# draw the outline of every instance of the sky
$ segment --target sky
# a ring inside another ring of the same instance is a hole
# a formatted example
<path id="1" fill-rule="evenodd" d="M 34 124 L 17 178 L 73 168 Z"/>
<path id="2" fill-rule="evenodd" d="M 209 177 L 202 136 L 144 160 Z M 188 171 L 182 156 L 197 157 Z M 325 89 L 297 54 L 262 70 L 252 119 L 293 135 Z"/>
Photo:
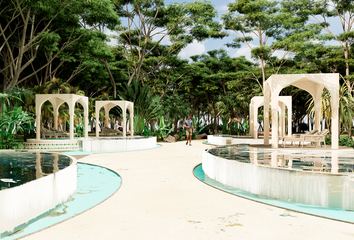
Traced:
<path id="1" fill-rule="evenodd" d="M 243 55 L 247 56 L 251 59 L 250 49 L 246 46 L 244 46 L 240 49 L 227 48 L 224 44 L 231 43 L 235 36 L 230 36 L 222 39 L 209 39 L 205 41 L 201 42 L 194 41 L 192 44 L 190 44 L 181 51 L 180 56 L 182 58 L 190 60 L 190 56 L 203 54 L 209 51 L 217 49 L 221 49 L 221 48 L 226 50 L 230 56 L 235 57 Z M 214 6 L 218 12 L 218 16 L 216 20 L 221 22 L 221 16 L 226 13 L 228 9 L 227 4 L 232 0 L 210 0 L 214 5 Z M 177 0 L 165 0 L 165 4 L 173 2 L 177 2 L 181 3 L 186 2 L 191 2 L 193 1 Z"/>
<path id="2" fill-rule="evenodd" d="M 225 37 L 222 39 L 210 39 L 200 42 L 195 41 L 187 46 L 181 51 L 180 56 L 182 58 L 191 61 L 190 56 L 196 55 L 205 54 L 209 51 L 217 49 L 225 49 L 231 57 L 245 56 L 248 60 L 253 61 L 251 58 L 251 50 L 246 44 L 242 44 L 240 48 L 236 49 L 227 47 L 226 44 L 232 42 L 235 37 L 235 33 L 229 32 L 231 36 Z M 221 22 L 221 16 L 228 12 L 227 4 L 235 0 L 208 0 L 213 3 L 215 8 L 218 12 L 218 17 L 214 20 Z M 191 2 L 194 0 L 165 0 L 166 5 L 172 2 L 184 3 L 187 2 Z M 331 20 L 332 29 L 335 28 L 339 29 L 340 27 L 339 20 Z M 257 39 L 253 41 L 249 44 L 253 47 L 258 45 Z M 282 56 L 282 52 L 278 50 L 274 55 L 278 56 L 278 57 Z M 169 44 L 168 38 L 167 38 L 162 41 L 162 44 Z M 339 44 L 335 40 L 329 44 L 335 45 Z M 113 40 L 110 45 L 116 44 Z"/>

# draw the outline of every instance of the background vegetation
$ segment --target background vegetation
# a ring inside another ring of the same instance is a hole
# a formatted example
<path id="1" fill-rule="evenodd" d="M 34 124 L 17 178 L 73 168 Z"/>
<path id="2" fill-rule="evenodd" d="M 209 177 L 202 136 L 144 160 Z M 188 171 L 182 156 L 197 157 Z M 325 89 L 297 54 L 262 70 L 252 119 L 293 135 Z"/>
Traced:
<path id="1" fill-rule="evenodd" d="M 235 0 L 229 3 L 227 13 L 221 16 L 222 22 L 216 21 L 217 11 L 211 2 L 201 0 L 185 3 L 165 4 L 163 0 L 100 0 L 90 1 L 68 0 L 61 1 L 15 0 L 0 0 L 0 88 L 1 148 L 21 147 L 22 141 L 17 136 L 33 137 L 33 127 L 35 107 L 34 95 L 40 93 L 74 93 L 90 97 L 89 112 L 92 120 L 94 116 L 94 100 L 123 99 L 135 102 L 135 132 L 142 135 L 156 135 L 162 140 L 170 134 L 181 140 L 185 138 L 180 122 L 189 114 L 193 116 L 198 133 L 248 134 L 248 106 L 252 97 L 262 95 L 264 81 L 272 74 L 313 73 L 339 73 L 341 86 L 341 134 L 347 134 L 350 139 L 353 122 L 353 71 L 352 45 L 354 40 L 353 21 L 354 3 L 343 0 Z M 181 50 L 195 40 L 220 39 L 232 33 L 237 37 L 226 46 L 236 48 L 246 45 L 251 49 L 253 62 L 243 57 L 232 57 L 221 47 L 201 55 L 192 56 L 189 60 L 180 58 Z M 308 130 L 305 119 L 313 119 L 310 94 L 291 86 L 282 91 L 281 95 L 293 95 L 293 131 L 298 132 Z M 331 128 L 329 93 L 324 90 L 322 105 L 323 128 Z M 54 127 L 52 106 L 47 102 L 42 108 L 43 124 L 48 127 Z M 59 111 L 59 127 L 63 130 L 69 129 L 67 105 L 62 105 Z M 82 111 L 78 104 L 75 114 L 75 124 L 78 133 L 82 127 Z M 339 34 L 328 23 L 329 19 L 339 19 L 342 27 Z M 113 108 L 110 113 L 111 122 L 122 117 L 120 108 Z M 110 45 L 110 39 L 117 40 L 117 45 Z M 95 124 L 90 120 L 91 131 Z M 274 52 L 283 53 L 281 58 Z M 259 111 L 259 122 L 263 112 Z M 257 41 L 257 46 L 249 43 Z"/>

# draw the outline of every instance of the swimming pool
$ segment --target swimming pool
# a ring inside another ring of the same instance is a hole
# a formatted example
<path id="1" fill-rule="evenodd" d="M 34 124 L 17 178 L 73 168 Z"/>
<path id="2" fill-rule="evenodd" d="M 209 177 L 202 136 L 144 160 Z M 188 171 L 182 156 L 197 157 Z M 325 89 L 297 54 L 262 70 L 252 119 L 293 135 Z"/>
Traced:
<path id="1" fill-rule="evenodd" d="M 201 164 L 193 169 L 193 175 L 206 184 L 211 186 L 217 189 L 234 195 L 240 197 L 254 201 L 286 209 L 312 215 L 331 219 L 350 223 L 354 223 L 354 212 L 336 208 L 328 208 L 311 205 L 298 203 L 285 200 L 277 199 L 264 196 L 258 194 L 254 194 L 246 191 L 241 190 L 219 182 L 208 177 L 204 172 Z"/>
<path id="2" fill-rule="evenodd" d="M 315 150 L 303 150 L 305 149 L 292 150 L 257 148 L 246 145 L 228 146 L 216 147 L 203 152 L 203 163 L 202 167 L 204 172 L 209 178 L 226 185 L 254 194 L 281 200 L 330 208 L 335 208 L 347 210 L 354 210 L 354 155 L 353 151 Z"/>
<path id="3" fill-rule="evenodd" d="M 2 236 L 12 232 L 17 228 L 32 220 L 49 213 L 53 209 L 69 199 L 76 191 L 77 187 L 77 162 L 74 158 L 56 153 L 43 153 L 39 152 L 33 153 L 28 152 L 0 151 L 1 166 L 1 179 L 0 204 L 0 235 Z"/>
<path id="4" fill-rule="evenodd" d="M 32 152 L 34 153 L 20 152 L 0 151 L 0 191 L 6 189 L 22 185 L 33 180 L 38 179 L 49 174 L 57 172 L 67 167 L 72 163 L 72 159 L 70 157 L 60 154 L 54 153 Z"/>
<path id="5" fill-rule="evenodd" d="M 121 177 L 115 172 L 107 168 L 95 165 L 82 163 L 77 163 L 78 168 L 77 187 L 77 192 L 66 202 L 56 208 L 48 214 L 37 219 L 34 219 L 27 224 L 16 229 L 16 232 L 8 236 L 4 237 L 4 240 L 13 240 L 35 232 L 51 226 L 71 218 L 88 210 L 104 201 L 115 193 L 120 188 L 122 181 Z"/>

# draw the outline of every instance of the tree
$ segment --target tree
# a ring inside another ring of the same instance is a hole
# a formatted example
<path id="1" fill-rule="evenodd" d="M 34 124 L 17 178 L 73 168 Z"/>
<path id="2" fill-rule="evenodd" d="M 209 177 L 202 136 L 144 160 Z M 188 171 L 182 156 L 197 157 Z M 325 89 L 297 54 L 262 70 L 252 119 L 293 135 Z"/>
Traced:
<path id="1" fill-rule="evenodd" d="M 92 25 L 97 21 L 101 21 L 105 18 L 106 10 L 111 4 L 110 0 L 89 1 L 68 0 L 62 1 L 57 0 L 51 1 L 46 1 L 30 0 L 32 1 L 16 0 L 11 1 L 3 0 L 0 3 L 0 54 L 1 58 L 0 63 L 0 72 L 3 77 L 3 86 L 4 91 L 9 91 L 13 86 L 17 86 L 48 66 L 67 48 L 77 41 L 84 35 L 90 31 L 82 28 L 79 23 L 79 15 L 83 13 L 87 13 L 89 21 L 87 22 Z M 37 57 L 39 51 L 43 51 L 47 58 L 47 61 L 37 69 L 33 69 L 28 73 L 24 75 L 24 70 L 30 66 Z M 62 35 L 58 34 L 63 32 L 67 35 L 65 42 L 61 42 Z M 94 12 L 93 8 L 100 8 L 101 12 Z"/>
<path id="2" fill-rule="evenodd" d="M 223 15 L 222 18 L 227 29 L 235 32 L 237 36 L 234 40 L 234 44 L 227 44 L 231 47 L 240 47 L 240 43 L 245 43 L 250 48 L 261 64 L 262 72 L 262 80 L 263 78 L 262 87 L 266 79 L 266 61 L 272 50 L 267 45 L 268 39 L 279 33 L 279 29 L 280 25 L 275 17 L 279 10 L 277 2 L 268 0 L 237 0 L 228 4 L 229 12 Z M 259 41 L 259 46 L 255 48 L 252 47 L 250 43 L 253 39 L 254 35 Z"/>
<path id="3" fill-rule="evenodd" d="M 142 82 L 146 74 L 142 74 L 142 69 L 144 60 L 164 39 L 169 37 L 170 45 L 161 55 L 166 57 L 182 48 L 195 40 L 200 41 L 210 37 L 218 38 L 227 35 L 222 32 L 222 26 L 212 19 L 216 16 L 216 11 L 211 3 L 206 1 L 197 1 L 183 4 L 175 3 L 165 6 L 163 0 L 114 0 L 122 20 L 127 22 L 126 26 L 121 26 L 117 29 L 118 37 L 118 41 L 124 46 L 125 52 L 125 56 L 131 63 L 132 70 L 128 69 L 129 78 L 128 85 L 132 83 L 133 79 Z M 156 67 L 164 61 L 163 57 L 157 62 Z M 154 37 L 157 41 L 152 41 Z"/>
<path id="4" fill-rule="evenodd" d="M 275 74 L 279 73 L 282 66 L 298 52 L 307 50 L 307 43 L 315 34 L 312 28 L 307 29 L 303 28 L 307 18 L 302 16 L 294 16 L 290 9 L 284 7 L 284 2 L 269 0 L 236 0 L 228 4 L 229 12 L 222 16 L 223 21 L 227 30 L 230 30 L 236 33 L 236 37 L 232 43 L 226 44 L 230 47 L 238 48 L 241 47 L 241 42 L 245 44 L 251 49 L 252 57 L 258 60 L 261 67 L 262 81 L 261 87 L 263 92 L 263 85 L 267 78 L 267 70 Z M 271 55 L 279 50 L 283 51 L 283 55 L 279 59 Z M 258 46 L 253 47 L 251 43 L 254 39 L 258 39 Z M 267 68 L 267 63 L 271 63 L 272 67 Z M 254 77 L 257 77 L 254 72 L 253 73 Z"/>
<path id="5" fill-rule="evenodd" d="M 350 74 L 350 66 L 354 61 L 350 58 L 351 54 L 351 47 L 354 42 L 354 31 L 352 30 L 354 26 L 354 5 L 353 1 L 343 0 L 299 0 L 295 1 L 287 0 L 285 6 L 290 9 L 298 16 L 305 16 L 310 18 L 310 21 L 317 23 L 328 34 L 325 36 L 319 36 L 323 39 L 330 40 L 336 40 L 342 49 L 344 57 L 345 69 L 345 78 L 342 76 L 346 83 L 349 89 L 353 89 L 350 83 L 354 76 Z M 329 19 L 336 17 L 340 20 L 341 33 L 337 34 L 338 28 L 336 27 L 330 28 Z"/>

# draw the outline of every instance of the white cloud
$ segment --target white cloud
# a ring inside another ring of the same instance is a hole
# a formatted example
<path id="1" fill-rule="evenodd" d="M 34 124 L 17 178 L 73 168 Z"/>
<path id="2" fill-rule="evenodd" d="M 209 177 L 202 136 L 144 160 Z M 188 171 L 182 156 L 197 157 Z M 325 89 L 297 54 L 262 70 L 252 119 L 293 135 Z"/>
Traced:
<path id="1" fill-rule="evenodd" d="M 113 46 L 119 45 L 118 44 L 118 43 L 116 39 L 110 38 L 110 42 L 108 42 L 108 45 Z M 109 36 L 114 35 L 116 35 L 115 32 L 113 32 L 107 28 L 105 28 L 104 31 L 105 34 Z"/>
<path id="2" fill-rule="evenodd" d="M 280 50 L 275 51 L 272 55 L 272 56 L 278 57 L 276 58 L 281 59 L 284 57 L 285 52 L 286 51 Z M 285 57 L 289 57 L 289 55 L 290 57 L 289 52 Z"/>
<path id="3" fill-rule="evenodd" d="M 152 37 L 153 42 L 154 41 L 158 41 L 163 37 L 166 32 L 167 31 L 161 28 L 157 28 L 157 29 L 153 31 L 151 35 L 155 34 L 157 34 Z M 169 36 L 165 36 L 161 42 L 160 43 L 160 44 L 165 45 L 170 45 L 171 43 L 170 39 L 169 41 Z M 163 32 L 161 33 L 158 32 Z"/>
<path id="4" fill-rule="evenodd" d="M 228 11 L 228 6 L 227 5 L 223 5 L 219 7 L 219 10 L 222 11 Z"/>
<path id="5" fill-rule="evenodd" d="M 205 51 L 205 45 L 203 43 L 195 41 L 194 39 L 193 43 L 187 45 L 187 47 L 183 48 L 180 54 L 180 57 L 185 59 L 189 59 L 190 56 L 203 54 Z"/>
<path id="6" fill-rule="evenodd" d="M 246 46 L 248 45 L 244 45 L 240 48 L 239 48 L 233 56 L 234 57 L 236 57 L 245 56 L 247 60 L 251 61 L 255 61 L 251 58 L 251 51 L 250 47 Z M 258 46 L 251 43 L 249 45 L 253 48 Z"/>

